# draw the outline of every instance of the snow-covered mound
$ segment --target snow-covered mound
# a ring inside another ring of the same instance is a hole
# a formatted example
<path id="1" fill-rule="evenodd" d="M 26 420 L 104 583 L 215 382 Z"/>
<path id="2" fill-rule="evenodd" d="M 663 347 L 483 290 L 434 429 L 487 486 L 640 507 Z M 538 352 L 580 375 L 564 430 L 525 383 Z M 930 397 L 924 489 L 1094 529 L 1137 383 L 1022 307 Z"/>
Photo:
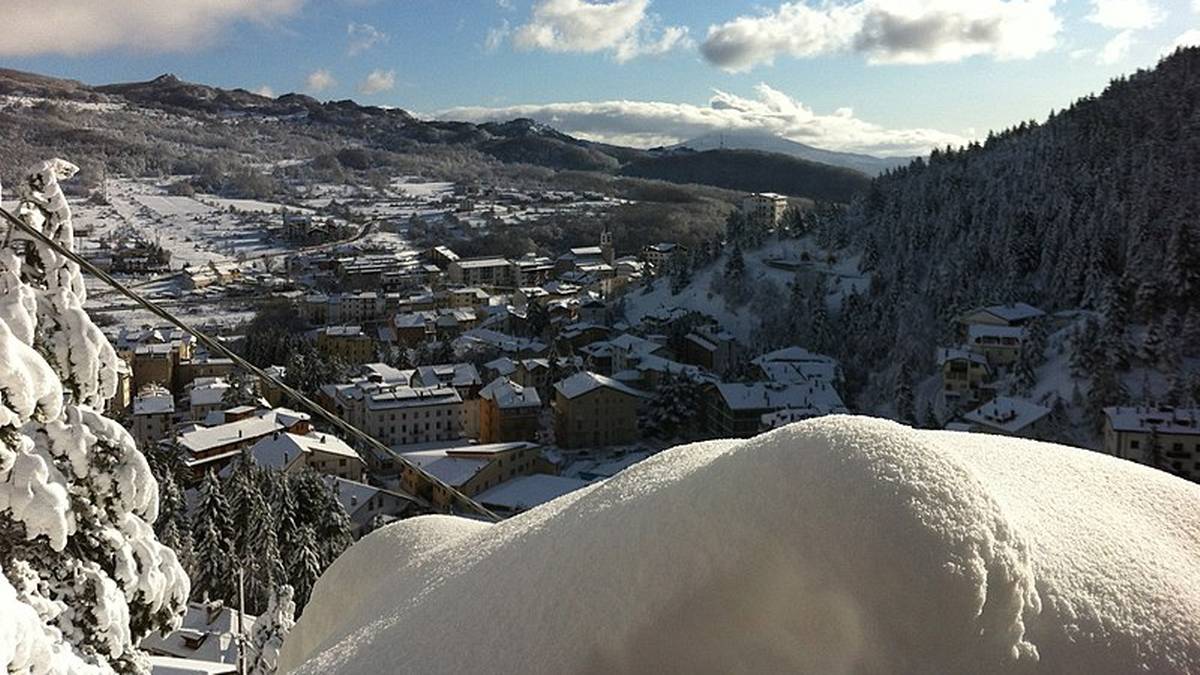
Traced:
<path id="1" fill-rule="evenodd" d="M 1082 450 L 990 436 L 913 430 L 888 422 L 840 415 L 804 422 L 750 440 L 706 442 L 669 450 L 605 481 L 493 526 L 441 516 L 409 520 L 375 532 L 344 554 L 323 576 L 306 611 L 284 646 L 280 665 L 307 673 L 474 673 L 791 672 L 828 673 L 1064 673 L 1200 672 L 1200 487 L 1145 467 Z"/>

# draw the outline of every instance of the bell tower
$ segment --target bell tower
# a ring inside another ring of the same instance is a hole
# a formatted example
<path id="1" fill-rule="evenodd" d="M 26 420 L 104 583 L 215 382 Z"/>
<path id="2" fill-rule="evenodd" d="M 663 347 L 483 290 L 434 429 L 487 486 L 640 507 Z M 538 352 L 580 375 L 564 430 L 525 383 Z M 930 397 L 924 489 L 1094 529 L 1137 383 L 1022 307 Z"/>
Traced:
<path id="1" fill-rule="evenodd" d="M 606 264 L 614 265 L 615 256 L 614 241 L 613 234 L 606 223 L 600 234 L 600 245 L 601 255 Z"/>

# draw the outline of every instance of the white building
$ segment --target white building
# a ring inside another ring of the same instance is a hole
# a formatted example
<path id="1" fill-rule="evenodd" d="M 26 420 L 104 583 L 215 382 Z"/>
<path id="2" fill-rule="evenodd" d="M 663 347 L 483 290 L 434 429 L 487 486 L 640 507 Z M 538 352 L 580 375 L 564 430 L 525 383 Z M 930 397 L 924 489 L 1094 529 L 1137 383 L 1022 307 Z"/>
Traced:
<path id="1" fill-rule="evenodd" d="M 298 434 L 287 432 L 276 432 L 257 441 L 249 451 L 255 463 L 285 473 L 297 473 L 309 468 L 334 477 L 357 481 L 363 480 L 365 473 L 365 462 L 356 451 L 335 435 L 313 431 L 306 434 Z"/>
<path id="2" fill-rule="evenodd" d="M 146 385 L 133 401 L 132 420 L 132 435 L 140 448 L 147 448 L 169 437 L 172 431 L 175 408 L 175 401 L 170 392 L 163 387 L 156 385 Z"/>
<path id="3" fill-rule="evenodd" d="M 788 200 L 786 196 L 770 192 L 750 194 L 743 199 L 740 210 L 750 223 L 767 228 L 774 228 L 779 222 L 788 206 Z"/>

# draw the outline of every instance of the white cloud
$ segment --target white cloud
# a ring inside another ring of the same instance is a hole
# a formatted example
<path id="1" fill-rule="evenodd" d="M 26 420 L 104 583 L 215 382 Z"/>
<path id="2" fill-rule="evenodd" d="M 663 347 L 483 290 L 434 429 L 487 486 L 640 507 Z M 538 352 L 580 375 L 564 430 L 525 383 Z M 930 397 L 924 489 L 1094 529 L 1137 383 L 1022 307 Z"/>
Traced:
<path id="1" fill-rule="evenodd" d="M 6 38 L 0 41 L 0 56 L 25 56 L 50 53 L 78 55 L 119 48 L 135 51 L 188 51 L 207 44 L 231 23 L 242 21 L 268 23 L 289 15 L 299 9 L 305 0 L 172 0 L 167 6 L 160 0 L 41 0 L 37 2 L 4 2 L 3 19 Z"/>
<path id="2" fill-rule="evenodd" d="M 253 90 L 253 93 L 263 96 L 271 98 L 275 98 L 276 96 L 275 91 L 268 85 L 264 84 Z"/>
<path id="3" fill-rule="evenodd" d="M 1134 44 L 1133 30 L 1124 30 L 1119 33 L 1109 40 L 1100 51 L 1097 57 L 1097 63 L 1104 65 L 1113 65 L 1124 61 L 1128 56 L 1131 49 Z"/>
<path id="4" fill-rule="evenodd" d="M 801 2 L 784 3 L 774 10 L 755 16 L 741 16 L 723 24 L 710 26 L 700 51 L 709 62 L 731 72 L 747 71 L 760 64 L 770 64 L 781 54 L 802 58 L 835 53 L 863 53 L 871 63 L 912 63 L 953 62 L 981 54 L 1004 60 L 1030 58 L 1053 48 L 1062 23 L 1053 10 L 1054 0 L 860 0 L 843 4 L 823 3 L 815 7 Z"/>
<path id="5" fill-rule="evenodd" d="M 320 93 L 338 84 L 328 69 L 318 69 L 307 76 L 306 81 L 305 90 L 311 93 Z"/>
<path id="6" fill-rule="evenodd" d="M 349 41 L 347 52 L 351 57 L 369 50 L 378 44 L 387 41 L 389 36 L 370 24 L 350 22 L 347 27 L 347 34 Z"/>
<path id="7" fill-rule="evenodd" d="M 494 52 L 501 46 L 511 33 L 511 26 L 506 18 L 500 25 L 492 28 L 488 32 L 484 42 L 484 50 L 488 52 Z"/>
<path id="8" fill-rule="evenodd" d="M 518 49 L 584 53 L 610 52 L 615 60 L 622 62 L 643 55 L 660 54 L 686 44 L 687 28 L 675 26 L 657 30 L 658 18 L 647 13 L 649 0 L 613 0 L 609 2 L 597 2 L 586 0 L 536 0 L 529 22 L 518 27 L 513 35 L 513 43 Z"/>
<path id="9" fill-rule="evenodd" d="M 1200 29 L 1193 29 L 1185 32 L 1176 38 L 1170 47 L 1163 52 L 1169 54 L 1182 47 L 1195 47 L 1200 46 Z M 1200 0 L 1196 1 L 1200 4 Z"/>
<path id="10" fill-rule="evenodd" d="M 395 70 L 384 71 L 380 69 L 376 69 L 369 73 L 365 79 L 359 86 L 358 91 L 365 95 L 371 95 L 394 89 L 395 85 Z"/>
<path id="11" fill-rule="evenodd" d="M 527 117 L 552 125 L 566 133 L 593 140 L 642 147 L 673 144 L 714 131 L 763 131 L 825 149 L 897 156 L 924 154 L 934 147 L 962 144 L 969 140 L 957 135 L 930 129 L 891 129 L 856 118 L 851 108 L 840 108 L 831 114 L 821 115 L 789 96 L 765 84 L 758 84 L 755 98 L 747 98 L 716 90 L 708 106 L 663 102 L 622 100 L 520 105 L 493 108 L 481 107 L 459 107 L 437 113 L 438 118 L 478 122 Z"/>
<path id="12" fill-rule="evenodd" d="M 1087 20 L 1107 28 L 1118 30 L 1146 29 L 1158 25 L 1165 17 L 1165 12 L 1152 0 L 1092 0 L 1092 13 L 1088 15 Z"/>

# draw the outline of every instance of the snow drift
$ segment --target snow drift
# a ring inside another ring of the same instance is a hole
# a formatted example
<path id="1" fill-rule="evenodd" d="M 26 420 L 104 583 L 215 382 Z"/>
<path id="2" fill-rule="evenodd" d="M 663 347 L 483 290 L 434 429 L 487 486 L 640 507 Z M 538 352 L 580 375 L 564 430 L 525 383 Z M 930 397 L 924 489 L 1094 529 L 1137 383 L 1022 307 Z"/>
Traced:
<path id="1" fill-rule="evenodd" d="M 837 416 L 796 424 L 753 439 L 700 443 L 669 450 L 614 477 L 496 525 L 445 517 L 412 519 L 378 531 L 351 548 L 320 579 L 308 608 L 283 647 L 281 667 L 307 673 L 466 673 L 777 672 L 848 673 L 941 672 L 1200 672 L 1200 487 L 1154 470 L 1083 450 L 991 436 L 915 430 L 875 419 Z"/>

